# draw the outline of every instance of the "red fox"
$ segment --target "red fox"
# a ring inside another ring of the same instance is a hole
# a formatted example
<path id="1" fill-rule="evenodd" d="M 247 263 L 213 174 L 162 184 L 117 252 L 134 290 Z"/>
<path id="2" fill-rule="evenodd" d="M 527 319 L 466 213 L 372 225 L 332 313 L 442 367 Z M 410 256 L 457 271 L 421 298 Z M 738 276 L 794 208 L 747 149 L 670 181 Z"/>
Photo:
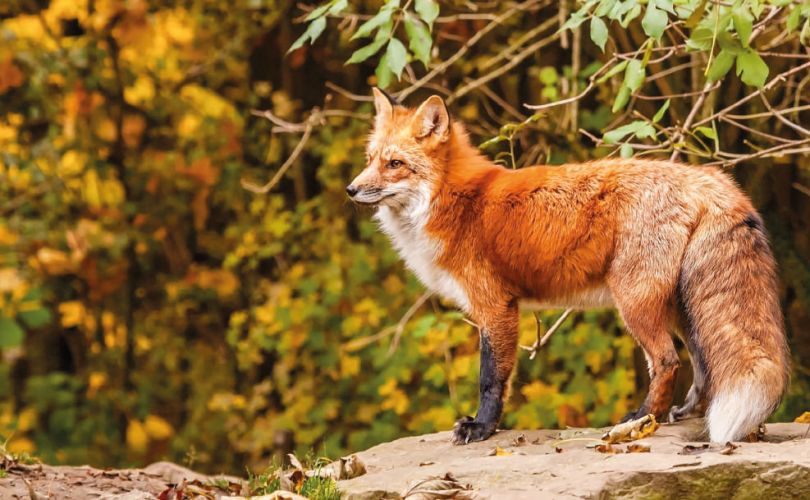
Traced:
<path id="1" fill-rule="evenodd" d="M 375 125 L 367 146 L 367 166 L 346 189 L 354 203 L 377 206 L 375 218 L 402 258 L 428 289 L 454 302 L 480 326 L 480 402 L 475 418 L 465 417 L 454 426 L 453 442 L 460 445 L 489 438 L 499 423 L 517 353 L 520 303 L 550 308 L 617 308 L 626 326 L 646 354 L 651 387 L 639 409 L 626 415 L 622 422 L 649 414 L 662 418 L 669 408 L 680 361 L 671 335 L 678 335 L 689 350 L 695 377 L 684 404 L 669 411 L 670 421 L 705 415 L 711 442 L 738 441 L 764 421 L 777 407 L 789 381 L 789 357 L 778 296 L 775 263 L 761 219 L 750 202 L 730 178 L 715 168 L 652 160 L 610 159 L 558 166 L 540 166 L 511 170 L 492 164 L 472 144 L 462 124 L 452 119 L 441 97 L 429 97 L 417 110 L 405 108 L 375 87 Z"/>

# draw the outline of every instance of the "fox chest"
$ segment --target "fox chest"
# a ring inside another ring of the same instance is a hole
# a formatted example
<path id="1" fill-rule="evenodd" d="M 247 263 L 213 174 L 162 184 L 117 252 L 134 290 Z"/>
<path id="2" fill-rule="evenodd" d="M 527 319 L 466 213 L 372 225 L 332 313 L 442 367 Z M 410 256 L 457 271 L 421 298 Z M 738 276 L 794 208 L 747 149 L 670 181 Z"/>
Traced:
<path id="1" fill-rule="evenodd" d="M 469 310 L 469 300 L 465 291 L 449 271 L 441 267 L 436 263 L 443 250 L 442 242 L 429 236 L 424 228 L 424 222 L 409 223 L 394 216 L 387 210 L 380 210 L 376 217 L 383 232 L 387 234 L 393 246 L 408 268 L 413 271 L 422 284 L 432 292 L 455 303 L 464 311 Z"/>

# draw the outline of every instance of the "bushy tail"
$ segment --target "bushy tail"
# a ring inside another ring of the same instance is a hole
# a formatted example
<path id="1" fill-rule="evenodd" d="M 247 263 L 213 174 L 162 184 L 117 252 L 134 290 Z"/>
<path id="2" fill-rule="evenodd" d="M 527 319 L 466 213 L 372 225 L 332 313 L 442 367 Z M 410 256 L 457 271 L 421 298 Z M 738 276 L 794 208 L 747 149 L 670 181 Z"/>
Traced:
<path id="1" fill-rule="evenodd" d="M 742 217 L 722 214 L 705 215 L 696 229 L 685 253 L 679 287 L 689 325 L 688 340 L 697 368 L 703 368 L 709 405 L 707 413 L 709 436 L 712 442 L 738 441 L 755 429 L 776 409 L 789 382 L 789 356 L 778 297 L 775 263 L 761 219 L 754 211 Z"/>

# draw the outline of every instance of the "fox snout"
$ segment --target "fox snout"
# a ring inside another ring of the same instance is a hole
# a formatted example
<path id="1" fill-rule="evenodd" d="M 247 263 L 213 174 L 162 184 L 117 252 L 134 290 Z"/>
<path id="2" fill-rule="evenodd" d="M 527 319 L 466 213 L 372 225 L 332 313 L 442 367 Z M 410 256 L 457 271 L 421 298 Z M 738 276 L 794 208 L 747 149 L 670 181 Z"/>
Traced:
<path id="1" fill-rule="evenodd" d="M 346 191 L 349 197 L 353 198 L 357 193 L 358 192 L 358 188 L 357 187 L 353 185 L 349 185 L 348 187 L 347 185 Z"/>

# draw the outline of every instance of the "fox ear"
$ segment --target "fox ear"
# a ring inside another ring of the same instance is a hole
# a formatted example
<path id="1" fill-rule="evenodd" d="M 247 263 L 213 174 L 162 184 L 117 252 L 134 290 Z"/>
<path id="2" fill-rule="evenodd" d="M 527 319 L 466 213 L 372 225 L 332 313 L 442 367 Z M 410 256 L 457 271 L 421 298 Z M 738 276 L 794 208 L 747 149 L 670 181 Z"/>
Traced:
<path id="1" fill-rule="evenodd" d="M 388 123 L 393 116 L 395 106 L 400 104 L 388 93 L 374 86 L 373 90 L 376 113 L 375 118 L 375 127 L 379 129 Z"/>
<path id="2" fill-rule="evenodd" d="M 424 139 L 432 136 L 443 140 L 449 133 L 450 129 L 450 116 L 444 101 L 438 96 L 434 95 L 425 101 L 418 109 L 415 114 L 412 125 L 412 130 L 415 138 L 420 139 Z"/>

